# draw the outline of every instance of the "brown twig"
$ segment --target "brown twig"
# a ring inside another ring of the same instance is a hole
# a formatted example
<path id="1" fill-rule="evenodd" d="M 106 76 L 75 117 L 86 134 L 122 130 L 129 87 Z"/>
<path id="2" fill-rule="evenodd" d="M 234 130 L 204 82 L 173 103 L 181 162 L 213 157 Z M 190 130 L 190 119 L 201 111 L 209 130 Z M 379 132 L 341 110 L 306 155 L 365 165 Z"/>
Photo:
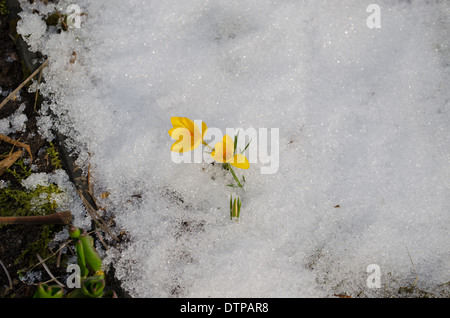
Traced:
<path id="1" fill-rule="evenodd" d="M 101 244 L 102 244 L 106 251 L 107 250 L 109 249 L 107 245 L 104 241 L 102 236 L 97 229 L 96 231 L 95 229 L 95 234 L 96 234 Z"/>
<path id="2" fill-rule="evenodd" d="M 59 249 L 59 250 L 56 263 L 56 267 L 59 268 L 60 266 L 61 259 L 62 253 L 62 249 Z"/>
<path id="3" fill-rule="evenodd" d="M 39 91 L 39 86 L 41 81 L 42 75 L 42 69 L 41 69 L 36 87 L 36 91 L 35 96 L 34 106 L 33 108 L 36 113 L 36 108 L 38 99 Z"/>
<path id="4" fill-rule="evenodd" d="M 408 247 L 406 245 L 406 249 L 412 265 L 413 267 L 414 273 L 416 277 L 416 278 L 412 286 L 412 288 L 413 286 L 414 288 L 417 283 L 419 278 L 418 277 L 415 266 L 411 257 Z"/>
<path id="5" fill-rule="evenodd" d="M 9 155 L 4 159 L 0 162 L 0 176 L 10 167 L 23 155 L 23 151 L 21 150 L 19 150 Z"/>
<path id="6" fill-rule="evenodd" d="M 0 103 L 0 109 L 4 106 L 5 106 L 7 102 L 13 98 L 33 77 L 45 67 L 48 62 L 48 60 L 46 60 L 26 79 L 12 92 Z"/>
<path id="7" fill-rule="evenodd" d="M 13 217 L 15 216 L 7 217 L 0 217 L 0 224 L 61 224 L 66 225 L 70 223 L 72 216 L 70 211 L 63 211 L 65 212 L 60 212 L 47 215 L 37 216 L 21 216 Z"/>
<path id="8" fill-rule="evenodd" d="M 87 180 L 88 192 L 94 201 L 95 204 L 97 204 L 95 201 L 95 197 L 93 187 L 91 181 L 91 155 L 88 151 L 89 160 L 88 165 L 87 176 Z"/>
<path id="9" fill-rule="evenodd" d="M 59 17 L 62 23 L 65 28 L 64 32 L 65 31 L 69 30 L 68 29 L 68 27 L 63 18 L 55 6 L 55 9 L 54 7 L 55 11 Z"/>
<path id="10" fill-rule="evenodd" d="M 23 148 L 27 151 L 30 156 L 31 161 L 33 161 L 33 159 L 30 146 L 29 145 L 13 139 L 5 135 L 1 134 L 0 135 L 0 140 L 11 144 L 14 146 L 19 146 Z"/>
<path id="11" fill-rule="evenodd" d="M 83 192 L 79 190 L 77 190 L 78 193 L 87 211 L 96 224 L 113 239 L 118 242 L 119 240 L 111 231 L 106 223 L 101 217 L 97 211 L 96 208 L 91 205 L 86 198 Z"/>
<path id="12" fill-rule="evenodd" d="M 65 287 L 65 285 L 58 281 L 51 272 L 45 263 L 45 262 L 37 252 L 36 255 L 39 260 L 46 271 L 52 279 L 53 280 L 59 285 L 63 287 Z"/>
<path id="13" fill-rule="evenodd" d="M 2 261 L 0 259 L 0 264 L 5 272 L 8 279 L 9 285 L 9 289 L 12 289 L 13 287 L 13 286 L 9 273 L 6 268 Z"/>
<path id="14" fill-rule="evenodd" d="M 33 269 L 41 264 L 45 261 L 55 256 L 56 254 L 57 253 L 65 247 L 67 246 L 70 251 L 71 251 L 73 256 L 75 256 L 75 255 L 72 250 L 71 250 L 69 245 L 72 241 L 73 240 L 68 240 L 61 246 L 60 247 L 56 252 L 52 252 L 52 255 L 51 255 L 44 259 L 39 261 L 38 263 L 32 266 L 27 269 L 29 271 L 33 270 Z"/>

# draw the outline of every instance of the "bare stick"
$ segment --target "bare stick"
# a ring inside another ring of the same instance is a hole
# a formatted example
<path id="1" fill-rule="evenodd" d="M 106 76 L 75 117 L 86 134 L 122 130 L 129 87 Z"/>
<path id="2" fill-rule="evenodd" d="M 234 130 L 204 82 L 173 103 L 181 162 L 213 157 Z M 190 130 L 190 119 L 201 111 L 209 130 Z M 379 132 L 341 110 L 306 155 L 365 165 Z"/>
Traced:
<path id="1" fill-rule="evenodd" d="M 23 155 L 23 151 L 21 150 L 19 150 L 11 154 L 0 162 L 0 176 L 10 167 Z"/>
<path id="2" fill-rule="evenodd" d="M 39 260 L 46 271 L 49 275 L 56 283 L 62 287 L 65 287 L 65 285 L 58 281 L 51 272 L 45 263 L 42 259 L 40 255 L 37 252 L 36 255 Z"/>
<path id="3" fill-rule="evenodd" d="M 41 81 L 42 75 L 42 68 L 41 71 L 39 74 L 38 82 L 36 88 L 35 99 L 34 106 L 33 108 L 36 113 L 36 107 L 38 99 L 39 91 L 39 85 Z"/>
<path id="4" fill-rule="evenodd" d="M 61 257 L 62 253 L 62 249 L 60 249 L 58 253 L 57 261 L 56 263 L 56 267 L 59 268 L 60 266 Z"/>
<path id="5" fill-rule="evenodd" d="M 12 289 L 13 287 L 11 279 L 9 273 L 6 268 L 2 261 L 0 259 L 0 264 L 4 270 L 8 279 L 9 285 L 9 289 Z"/>
<path id="6" fill-rule="evenodd" d="M 96 231 L 95 229 L 95 233 L 99 239 L 99 240 L 105 249 L 106 250 L 108 250 L 109 249 L 105 242 L 104 241 L 102 236 L 97 229 Z"/>
<path id="7" fill-rule="evenodd" d="M 31 153 L 31 149 L 29 145 L 13 139 L 5 135 L 1 134 L 0 135 L 0 140 L 4 141 L 11 144 L 15 146 L 19 146 L 25 149 L 26 149 L 30 156 L 31 160 L 33 160 L 32 154 Z"/>
<path id="8" fill-rule="evenodd" d="M 54 7 L 55 11 L 59 17 L 61 21 L 65 28 L 65 30 L 68 30 L 67 24 L 65 23 L 63 18 L 59 12 L 58 11 L 56 7 Z"/>
<path id="9" fill-rule="evenodd" d="M 418 277 L 415 266 L 413 262 L 407 246 L 406 245 L 407 252 L 413 267 L 416 278 L 414 283 L 412 287 L 414 287 L 418 281 Z"/>
<path id="10" fill-rule="evenodd" d="M 40 261 L 36 264 L 29 268 L 27 269 L 30 271 L 36 267 L 41 264 L 45 261 L 56 255 L 56 253 L 57 253 L 65 247 L 68 246 L 69 250 L 72 252 L 72 255 L 75 255 L 72 251 L 68 245 L 73 241 L 71 240 L 69 240 L 61 246 L 56 252 L 52 252 L 52 255 L 49 256 L 43 260 Z"/>
<path id="11" fill-rule="evenodd" d="M 118 242 L 119 241 L 117 237 L 112 233 L 108 226 L 98 213 L 96 209 L 88 202 L 84 195 L 82 191 L 78 190 L 77 191 L 86 209 L 90 215 L 97 225 L 113 239 Z"/>
<path id="12" fill-rule="evenodd" d="M 47 215 L 37 216 L 28 216 L 6 217 L 0 217 L 0 224 L 61 224 L 66 225 L 70 223 L 72 216 L 70 211 L 64 211 Z"/>
<path id="13" fill-rule="evenodd" d="M 48 60 L 44 61 L 40 67 L 39 67 L 12 92 L 2 101 L 0 105 L 0 109 L 4 107 L 9 100 L 13 99 L 13 98 L 28 82 L 29 81 L 42 69 L 45 67 L 48 62 Z"/>

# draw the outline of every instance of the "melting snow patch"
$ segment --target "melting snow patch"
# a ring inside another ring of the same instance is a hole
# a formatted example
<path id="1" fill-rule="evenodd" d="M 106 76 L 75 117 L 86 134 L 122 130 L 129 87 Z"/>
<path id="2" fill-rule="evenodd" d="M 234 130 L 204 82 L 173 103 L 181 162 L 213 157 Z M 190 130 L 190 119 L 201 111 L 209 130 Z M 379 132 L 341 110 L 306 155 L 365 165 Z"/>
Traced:
<path id="1" fill-rule="evenodd" d="M 450 172 L 449 77 L 450 3 L 443 1 L 379 1 L 381 27 L 368 23 L 367 1 L 256 1 L 112 1 L 61 0 L 57 8 L 63 13 L 71 3 L 79 5 L 81 24 L 64 33 L 48 28 L 34 8 L 48 13 L 48 6 L 21 1 L 24 11 L 17 27 L 33 49 L 50 57 L 40 91 L 51 100 L 49 107 L 58 117 L 55 127 L 70 138 L 70 146 L 80 155 L 78 163 L 85 168 L 89 157 L 96 193 L 110 192 L 103 203 L 116 217 L 117 225 L 127 231 L 131 241 L 119 250 L 111 249 L 107 257 L 115 263 L 117 276 L 133 297 L 285 297 L 346 295 L 390 295 L 403 286 L 410 286 L 418 275 L 418 288 L 430 289 L 449 281 Z M 257 161 L 245 173 L 246 183 L 243 192 L 226 186 L 234 180 L 218 166 L 206 163 L 176 164 L 171 159 L 170 117 L 185 116 L 226 132 L 226 128 L 278 128 L 279 167 L 275 174 L 260 174 L 263 162 Z M 229 221 L 229 195 L 237 190 L 243 204 L 239 222 Z M 381 280 L 381 285 L 370 285 L 368 278 Z"/>

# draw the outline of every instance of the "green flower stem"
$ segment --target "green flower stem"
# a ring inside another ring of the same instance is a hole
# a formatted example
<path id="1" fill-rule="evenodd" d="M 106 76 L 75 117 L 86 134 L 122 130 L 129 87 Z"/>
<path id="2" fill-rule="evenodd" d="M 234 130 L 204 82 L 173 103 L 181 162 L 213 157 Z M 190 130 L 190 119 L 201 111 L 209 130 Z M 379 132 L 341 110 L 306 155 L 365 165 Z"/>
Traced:
<path id="1" fill-rule="evenodd" d="M 101 270 L 102 262 L 102 261 L 97 251 L 94 246 L 92 237 L 90 236 L 85 232 L 84 232 L 78 237 L 79 242 L 81 242 L 83 249 L 84 256 L 86 265 L 91 272 L 95 273 Z"/>
<path id="2" fill-rule="evenodd" d="M 227 167 L 230 171 L 234 178 L 238 184 L 239 187 L 243 188 L 243 187 L 236 175 L 233 169 L 232 169 L 230 164 L 227 164 Z"/>
<path id="3" fill-rule="evenodd" d="M 202 141 L 203 145 L 204 145 L 212 151 L 213 150 L 215 149 L 212 147 L 203 140 Z"/>

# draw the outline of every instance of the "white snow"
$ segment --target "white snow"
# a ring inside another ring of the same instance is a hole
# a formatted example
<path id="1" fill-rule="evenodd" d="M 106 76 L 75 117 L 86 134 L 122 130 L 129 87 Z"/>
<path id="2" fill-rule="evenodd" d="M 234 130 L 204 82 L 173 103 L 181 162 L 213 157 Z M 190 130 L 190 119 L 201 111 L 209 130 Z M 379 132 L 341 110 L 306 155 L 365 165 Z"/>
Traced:
<path id="1" fill-rule="evenodd" d="M 51 100 L 49 106 L 58 117 L 56 127 L 71 138 L 70 147 L 79 153 L 78 163 L 86 169 L 89 159 L 96 193 L 109 192 L 109 197 L 98 202 L 116 216 L 118 227 L 126 230 L 131 241 L 121 248 L 108 250 L 108 258 L 115 263 L 117 276 L 133 297 L 321 297 L 335 294 L 360 295 L 393 295 L 399 287 L 412 285 L 418 275 L 417 287 L 431 291 L 450 280 L 449 228 L 450 224 L 450 133 L 449 116 L 450 4 L 446 1 L 376 1 L 381 10 L 381 28 L 370 29 L 366 23 L 370 1 L 238 1 L 230 0 L 112 1 L 62 0 L 57 7 L 63 13 L 71 3 L 81 7 L 81 26 L 59 34 L 53 29 L 46 31 L 34 7 L 45 13 L 51 12 L 44 4 L 21 1 L 24 12 L 17 29 L 26 35 L 32 50 L 40 50 L 50 58 L 39 90 Z M 172 115 L 204 121 L 210 128 L 279 129 L 279 168 L 275 174 L 261 174 L 262 162 L 254 163 L 247 171 L 236 171 L 248 180 L 243 191 L 226 186 L 233 181 L 230 174 L 208 163 L 177 164 L 171 161 L 169 128 Z M 229 194 L 240 195 L 243 204 L 239 223 L 229 221 Z M 380 267 L 382 289 L 368 288 L 366 268 L 373 263 Z M 74 51 L 77 59 L 70 63 Z"/>
<path id="2" fill-rule="evenodd" d="M 13 133 L 20 132 L 21 132 L 25 129 L 26 125 L 27 124 L 25 124 L 28 119 L 26 115 L 23 112 L 25 108 L 25 104 L 21 104 L 13 114 L 5 118 L 1 119 L 0 120 L 0 133 L 6 135 Z"/>

